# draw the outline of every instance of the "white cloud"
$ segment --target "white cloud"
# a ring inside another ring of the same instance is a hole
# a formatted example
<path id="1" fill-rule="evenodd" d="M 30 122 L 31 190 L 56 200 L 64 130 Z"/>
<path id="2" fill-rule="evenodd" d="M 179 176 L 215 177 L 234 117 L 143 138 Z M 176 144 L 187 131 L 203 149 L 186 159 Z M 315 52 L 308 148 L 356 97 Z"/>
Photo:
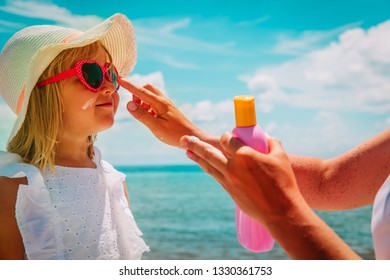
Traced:
<path id="1" fill-rule="evenodd" d="M 232 47 L 235 45 L 230 42 L 224 43 L 213 43 L 199 39 L 175 33 L 178 28 L 190 27 L 191 20 L 187 18 L 178 20 L 163 17 L 161 18 L 151 18 L 139 20 L 133 20 L 137 37 L 137 42 L 140 44 L 141 48 L 148 46 L 163 48 L 168 48 L 174 50 L 182 50 L 194 52 L 203 52 L 215 54 L 233 54 L 237 52 Z"/>
<path id="2" fill-rule="evenodd" d="M 272 135 L 277 137 L 282 140 L 284 148 L 288 153 L 315 156 L 321 157 L 325 156 L 334 156 L 349 149 L 354 145 L 359 144 L 363 139 L 362 133 L 353 130 L 350 124 L 345 121 L 339 114 L 328 111 L 319 111 L 307 125 L 301 126 L 291 125 L 288 121 L 281 123 L 273 124 L 274 128 L 272 131 L 265 130 Z"/>
<path id="3" fill-rule="evenodd" d="M 266 74 L 262 74 L 255 78 L 244 76 L 239 77 L 239 79 L 247 83 L 248 88 L 251 92 L 262 93 L 258 94 L 256 98 L 259 110 L 264 113 L 267 113 L 272 111 L 274 107 L 274 102 L 284 102 L 288 101 L 288 96 L 280 89 L 278 84 L 274 78 L 270 75 Z"/>
<path id="4" fill-rule="evenodd" d="M 188 18 L 184 18 L 184 19 L 174 22 L 171 23 L 166 25 L 159 29 L 163 33 L 170 33 L 178 29 L 184 28 L 189 26 L 191 20 Z"/>
<path id="5" fill-rule="evenodd" d="M 264 128 L 264 131 L 268 133 L 270 135 L 272 135 L 276 130 L 277 132 L 278 127 L 279 127 L 278 123 L 272 121 L 272 122 L 267 123 Z"/>
<path id="6" fill-rule="evenodd" d="M 322 49 L 311 52 L 281 65 L 260 69 L 253 75 L 243 75 L 239 78 L 246 82 L 249 90 L 261 100 L 265 101 L 271 107 L 277 103 L 284 103 L 294 107 L 318 108 L 323 109 L 362 111 L 380 113 L 390 113 L 390 51 L 390 22 L 389 20 L 367 30 L 356 28 L 346 31 L 340 35 L 337 41 Z"/>
<path id="7" fill-rule="evenodd" d="M 0 6 L 0 10 L 9 13 L 30 18 L 35 18 L 52 21 L 56 24 L 69 27 L 74 28 L 81 30 L 86 30 L 98 24 L 104 20 L 97 16 L 91 15 L 85 16 L 75 15 L 71 13 L 68 9 L 61 7 L 52 3 L 48 2 L 26 1 L 17 0 L 15 1 L 7 1 L 6 6 Z"/>
<path id="8" fill-rule="evenodd" d="M 0 21 L 0 32 L 7 32 L 5 33 L 11 32 L 16 29 L 20 29 L 24 27 L 24 25 L 19 23 L 12 22 L 1 20 Z"/>
<path id="9" fill-rule="evenodd" d="M 187 117 L 191 120 L 197 122 L 214 122 L 220 119 L 225 118 L 225 115 L 231 113 L 233 108 L 232 105 L 234 103 L 227 101 L 222 101 L 215 104 L 208 100 L 204 100 L 193 104 L 187 103 L 182 106 L 181 105 L 181 109 L 186 112 Z"/>
<path id="10" fill-rule="evenodd" d="M 182 69 L 189 69 L 193 70 L 195 69 L 199 69 L 199 66 L 195 65 L 195 64 L 183 62 L 176 59 L 169 55 L 159 55 L 155 57 L 158 57 L 159 62 L 161 62 L 167 65 L 171 66 L 175 68 Z"/>
<path id="11" fill-rule="evenodd" d="M 234 128 L 235 124 L 234 115 L 234 109 L 233 100 L 224 100 L 216 102 L 212 102 L 208 100 L 204 100 L 198 102 L 194 104 L 188 103 L 183 104 L 179 109 L 184 113 L 186 117 L 201 128 L 213 134 L 218 135 L 222 134 L 223 132 L 230 131 Z"/>
<path id="12" fill-rule="evenodd" d="M 247 27 L 251 27 L 256 26 L 260 24 L 269 20 L 270 18 L 270 16 L 268 15 L 267 15 L 251 20 L 242 21 L 237 23 L 238 26 Z"/>
<path id="13" fill-rule="evenodd" d="M 167 92 L 165 87 L 165 83 L 163 75 L 161 71 L 157 71 L 146 75 L 134 74 L 129 77 L 129 80 L 135 84 L 142 86 L 149 83 L 152 84 L 158 88 L 167 95 Z"/>
<path id="14" fill-rule="evenodd" d="M 342 33 L 352 28 L 359 26 L 363 22 L 358 22 L 349 24 L 329 30 L 324 31 L 310 30 L 304 31 L 294 36 L 294 35 L 286 33 L 281 33 L 277 35 L 277 44 L 274 46 L 273 51 L 278 54 L 297 55 L 301 55 L 318 47 L 325 42 Z"/>

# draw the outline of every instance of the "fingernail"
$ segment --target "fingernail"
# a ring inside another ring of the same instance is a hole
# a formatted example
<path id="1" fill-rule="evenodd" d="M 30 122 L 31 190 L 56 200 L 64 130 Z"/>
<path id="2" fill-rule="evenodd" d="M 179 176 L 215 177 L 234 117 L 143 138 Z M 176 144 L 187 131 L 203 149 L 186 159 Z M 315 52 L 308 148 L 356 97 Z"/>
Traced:
<path id="1" fill-rule="evenodd" d="M 188 147 L 188 143 L 194 143 L 198 141 L 200 141 L 198 140 L 200 139 L 195 136 L 192 136 L 188 137 L 184 137 L 180 138 L 180 143 L 181 147 L 186 148 Z"/>
<path id="2" fill-rule="evenodd" d="M 130 101 L 129 103 L 128 101 L 127 107 L 129 111 L 134 112 L 138 107 L 134 102 Z"/>

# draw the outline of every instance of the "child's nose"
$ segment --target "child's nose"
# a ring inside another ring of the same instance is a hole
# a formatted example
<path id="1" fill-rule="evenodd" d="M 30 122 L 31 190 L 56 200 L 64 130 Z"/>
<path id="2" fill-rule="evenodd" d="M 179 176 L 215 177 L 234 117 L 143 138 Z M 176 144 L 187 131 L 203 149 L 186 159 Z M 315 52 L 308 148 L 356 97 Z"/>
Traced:
<path id="1" fill-rule="evenodd" d="M 100 91 L 102 94 L 107 95 L 111 95 L 116 92 L 116 88 L 115 87 L 112 83 L 107 80 L 105 80 L 103 85 Z"/>

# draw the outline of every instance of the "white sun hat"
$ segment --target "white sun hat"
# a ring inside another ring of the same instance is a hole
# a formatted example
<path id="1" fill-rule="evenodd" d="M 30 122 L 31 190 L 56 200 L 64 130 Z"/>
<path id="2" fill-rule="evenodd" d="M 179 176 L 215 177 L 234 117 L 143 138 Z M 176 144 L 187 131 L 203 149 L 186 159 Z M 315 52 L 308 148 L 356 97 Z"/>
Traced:
<path id="1" fill-rule="evenodd" d="M 30 95 L 40 76 L 53 60 L 64 50 L 72 48 L 85 46 L 96 41 L 100 40 L 112 56 L 114 64 L 118 71 L 120 76 L 127 76 L 134 67 L 136 60 L 136 43 L 133 27 L 129 19 L 124 14 L 115 14 L 96 26 L 84 32 L 70 28 L 48 25 L 38 25 L 28 27 L 14 34 L 5 45 L 0 55 L 0 93 L 7 104 L 17 116 L 13 129 L 9 137 L 8 142 L 16 135 L 22 124 L 25 118 Z"/>

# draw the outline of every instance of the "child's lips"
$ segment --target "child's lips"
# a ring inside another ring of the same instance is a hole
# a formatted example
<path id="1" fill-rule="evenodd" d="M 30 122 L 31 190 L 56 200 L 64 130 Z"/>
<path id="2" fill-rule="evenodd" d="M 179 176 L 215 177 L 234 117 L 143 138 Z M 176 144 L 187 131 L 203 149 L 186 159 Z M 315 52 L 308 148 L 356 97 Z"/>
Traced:
<path id="1" fill-rule="evenodd" d="M 95 106 L 100 107 L 112 107 L 113 105 L 113 103 L 111 102 L 106 102 L 98 104 Z"/>

